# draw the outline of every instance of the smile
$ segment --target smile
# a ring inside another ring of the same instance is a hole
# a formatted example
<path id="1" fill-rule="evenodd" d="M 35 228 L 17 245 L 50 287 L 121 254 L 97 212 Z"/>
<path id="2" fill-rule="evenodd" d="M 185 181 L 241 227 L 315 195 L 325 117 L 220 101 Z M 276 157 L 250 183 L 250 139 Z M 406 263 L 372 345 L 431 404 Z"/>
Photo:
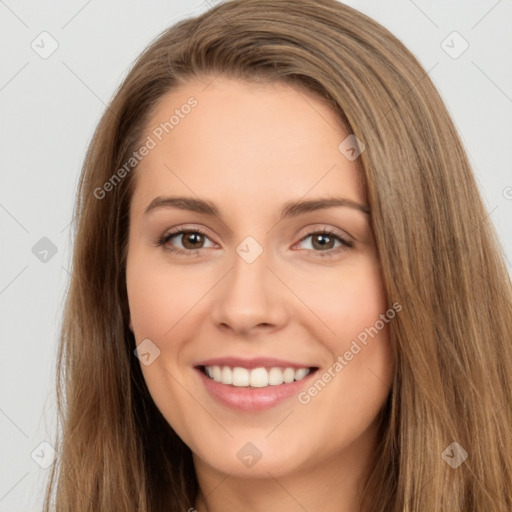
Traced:
<path id="1" fill-rule="evenodd" d="M 224 357 L 199 362 L 194 367 L 206 391 L 218 404 L 238 411 L 253 412 L 263 411 L 285 403 L 287 399 L 297 396 L 304 388 L 310 385 L 319 367 L 300 363 L 270 358 L 243 359 L 236 357 Z"/>
<path id="2" fill-rule="evenodd" d="M 260 388 L 292 383 L 292 382 L 301 380 L 314 370 L 314 368 L 296 368 L 269 367 L 271 368 L 262 367 L 252 368 L 221 366 L 216 365 L 212 366 L 203 366 L 203 371 L 210 379 L 225 385 L 231 385 L 235 387 L 245 387 Z"/>

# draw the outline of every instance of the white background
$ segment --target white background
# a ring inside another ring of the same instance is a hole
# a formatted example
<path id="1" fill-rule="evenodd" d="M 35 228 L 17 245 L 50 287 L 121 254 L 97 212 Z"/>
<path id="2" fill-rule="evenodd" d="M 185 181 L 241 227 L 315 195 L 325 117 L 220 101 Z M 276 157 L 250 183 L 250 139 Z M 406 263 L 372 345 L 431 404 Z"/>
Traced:
<path id="1" fill-rule="evenodd" d="M 140 1 L 88 0 L 30 2 L 0 0 L 0 43 L 3 50 L 0 67 L 1 134 L 0 169 L 0 222 L 2 238 L 0 258 L 1 357 L 0 380 L 0 512 L 40 511 L 46 472 L 30 456 L 45 463 L 52 451 L 39 443 L 53 440 L 54 418 L 54 365 L 62 305 L 69 274 L 69 227 L 76 184 L 84 154 L 92 133 L 114 91 L 139 53 L 156 35 L 180 19 L 200 13 L 210 6 L 206 1 Z M 512 0 L 410 1 L 354 0 L 346 2 L 386 26 L 414 53 L 429 73 L 446 103 L 466 147 L 491 218 L 498 231 L 511 271 L 512 251 L 512 124 Z M 455 60 L 449 56 L 440 44 L 455 30 L 469 43 L 469 48 Z M 46 30 L 58 43 L 57 51 L 44 60 L 30 46 Z M 32 248 L 42 237 L 49 237 L 58 252 L 44 263 L 32 253 Z"/>

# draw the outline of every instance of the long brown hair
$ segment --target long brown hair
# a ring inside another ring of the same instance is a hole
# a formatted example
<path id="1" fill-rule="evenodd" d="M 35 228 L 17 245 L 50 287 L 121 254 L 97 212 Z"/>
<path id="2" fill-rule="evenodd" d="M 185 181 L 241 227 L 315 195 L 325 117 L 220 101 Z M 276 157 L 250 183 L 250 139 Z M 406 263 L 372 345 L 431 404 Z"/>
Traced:
<path id="1" fill-rule="evenodd" d="M 139 57 L 104 113 L 91 142 L 84 162 L 76 201 L 72 274 L 64 314 L 58 364 L 57 387 L 61 433 L 56 441 L 59 453 L 47 490 L 45 510 L 70 511 L 185 511 L 194 506 L 198 486 L 190 450 L 177 436 L 151 400 L 134 351 L 135 341 L 130 330 L 125 278 L 128 214 L 136 169 L 126 168 L 121 179 L 104 186 L 140 146 L 149 114 L 163 95 L 194 76 L 214 80 L 220 73 L 233 79 L 279 81 L 313 92 L 328 101 L 346 128 L 366 145 L 358 160 L 363 178 L 388 301 L 401 303 L 402 311 L 388 326 L 397 368 L 391 392 L 382 414 L 381 436 L 364 493 L 364 510 L 391 512 L 510 512 L 512 508 L 512 287 L 499 244 L 477 188 L 464 148 L 438 92 L 417 60 L 389 31 L 359 12 L 334 0 L 232 0 L 165 30 Z M 458 467 L 448 463 L 451 456 L 463 454 L 456 441 L 468 456 Z"/>

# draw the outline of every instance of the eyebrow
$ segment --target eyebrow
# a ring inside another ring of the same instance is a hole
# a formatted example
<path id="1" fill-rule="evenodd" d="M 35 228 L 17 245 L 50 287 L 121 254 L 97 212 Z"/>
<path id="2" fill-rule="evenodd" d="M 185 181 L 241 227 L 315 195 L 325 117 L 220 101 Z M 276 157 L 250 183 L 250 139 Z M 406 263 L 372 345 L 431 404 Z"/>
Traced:
<path id="1" fill-rule="evenodd" d="M 294 217 L 311 212 L 336 207 L 348 207 L 360 211 L 365 214 L 369 215 L 370 211 L 368 206 L 346 198 L 335 197 L 306 200 L 290 201 L 284 204 L 280 217 L 281 219 Z M 162 208 L 175 208 L 193 212 L 214 217 L 221 218 L 219 210 L 212 202 L 196 198 L 171 196 L 158 196 L 148 205 L 144 212 L 145 215 L 152 211 Z"/>

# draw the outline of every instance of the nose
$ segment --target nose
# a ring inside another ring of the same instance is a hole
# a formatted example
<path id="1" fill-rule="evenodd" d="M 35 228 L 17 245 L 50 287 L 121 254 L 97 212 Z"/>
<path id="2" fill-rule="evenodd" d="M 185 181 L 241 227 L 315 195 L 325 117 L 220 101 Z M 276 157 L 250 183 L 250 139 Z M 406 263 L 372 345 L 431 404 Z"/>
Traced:
<path id="1" fill-rule="evenodd" d="M 254 261 L 250 263 L 235 253 L 232 267 L 216 287 L 211 311 L 212 319 L 217 327 L 238 335 L 248 336 L 263 329 L 268 332 L 282 328 L 286 323 L 289 316 L 286 287 L 276 276 L 275 271 L 269 267 L 270 262 L 265 251 Z"/>

